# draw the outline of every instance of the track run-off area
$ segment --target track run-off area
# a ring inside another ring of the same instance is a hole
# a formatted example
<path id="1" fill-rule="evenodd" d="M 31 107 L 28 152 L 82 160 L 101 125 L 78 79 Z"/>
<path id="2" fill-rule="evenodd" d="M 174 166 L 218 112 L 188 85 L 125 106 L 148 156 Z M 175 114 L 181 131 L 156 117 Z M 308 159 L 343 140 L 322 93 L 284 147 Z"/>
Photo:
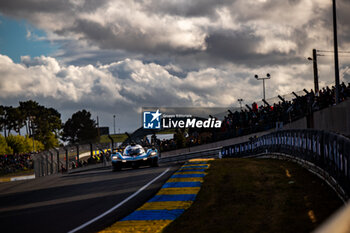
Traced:
<path id="1" fill-rule="evenodd" d="M 79 230 L 79 232 L 95 232 L 101 230 L 115 222 L 116 220 L 126 216 L 155 195 L 164 182 L 180 167 L 180 164 L 163 164 L 159 167 L 153 168 L 146 167 L 137 169 L 128 169 L 118 172 L 112 172 L 111 167 L 102 168 L 84 171 L 77 173 L 49 176 L 31 180 L 4 183 L 0 183 L 0 214 L 1 232 L 53 232 L 69 232 L 73 230 Z"/>

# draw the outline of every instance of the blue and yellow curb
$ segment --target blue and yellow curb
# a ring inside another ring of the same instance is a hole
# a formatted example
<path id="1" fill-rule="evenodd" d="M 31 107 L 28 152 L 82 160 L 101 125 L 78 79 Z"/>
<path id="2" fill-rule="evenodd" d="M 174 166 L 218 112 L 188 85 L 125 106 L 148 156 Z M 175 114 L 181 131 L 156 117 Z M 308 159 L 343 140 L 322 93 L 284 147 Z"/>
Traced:
<path id="1" fill-rule="evenodd" d="M 157 194 L 142 206 L 129 215 L 104 230 L 100 231 L 102 233 L 118 233 L 141 232 L 160 232 L 187 209 L 192 205 L 200 189 L 200 187 L 206 174 L 206 170 L 211 165 L 207 162 L 214 159 L 192 159 L 186 163 L 176 172 L 175 172 L 163 186 Z"/>

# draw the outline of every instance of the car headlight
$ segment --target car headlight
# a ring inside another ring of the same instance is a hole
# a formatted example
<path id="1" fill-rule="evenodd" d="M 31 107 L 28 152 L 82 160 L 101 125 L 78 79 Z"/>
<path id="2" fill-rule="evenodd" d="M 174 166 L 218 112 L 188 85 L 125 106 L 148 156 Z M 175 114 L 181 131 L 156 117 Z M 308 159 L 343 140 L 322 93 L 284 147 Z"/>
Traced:
<path id="1" fill-rule="evenodd" d="M 153 151 L 153 152 L 150 153 L 150 156 L 154 156 L 158 154 L 157 153 Z"/>
<path id="2" fill-rule="evenodd" d="M 118 160 L 118 156 L 116 155 L 114 156 L 112 156 L 112 161 L 117 161 Z"/>

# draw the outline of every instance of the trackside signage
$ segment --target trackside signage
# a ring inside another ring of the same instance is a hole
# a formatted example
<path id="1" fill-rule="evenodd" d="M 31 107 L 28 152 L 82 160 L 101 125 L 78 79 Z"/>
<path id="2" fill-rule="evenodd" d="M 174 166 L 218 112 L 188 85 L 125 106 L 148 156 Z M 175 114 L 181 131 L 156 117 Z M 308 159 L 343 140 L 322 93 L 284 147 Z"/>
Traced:
<path id="1" fill-rule="evenodd" d="M 174 113 L 174 109 L 168 112 L 164 112 L 159 109 L 147 110 L 142 111 L 142 120 L 144 129 L 161 129 L 184 128 L 194 128 L 213 129 L 217 129 L 221 128 L 222 121 L 217 118 L 210 115 L 206 118 L 196 115 L 198 116 L 192 114 Z M 178 112 L 183 112 L 182 108 L 181 111 Z"/>

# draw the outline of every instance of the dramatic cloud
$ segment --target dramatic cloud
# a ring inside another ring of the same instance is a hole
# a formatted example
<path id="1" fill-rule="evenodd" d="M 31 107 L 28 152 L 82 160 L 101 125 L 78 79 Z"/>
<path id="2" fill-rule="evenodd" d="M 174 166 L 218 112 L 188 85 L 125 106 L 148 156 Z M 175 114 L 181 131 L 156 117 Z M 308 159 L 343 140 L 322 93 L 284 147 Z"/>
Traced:
<path id="1" fill-rule="evenodd" d="M 175 54 L 179 56 L 188 53 L 198 53 L 200 59 L 202 50 L 225 60 L 242 63 L 253 57 L 258 61 L 270 60 L 272 62 L 278 62 L 285 55 L 284 61 L 296 56 L 309 54 L 313 45 L 317 45 L 329 47 L 329 38 L 325 37 L 331 32 L 331 2 L 325 2 L 302 0 L 279 1 L 275 0 L 238 0 L 232 1 L 220 0 L 191 1 L 115 0 L 94 1 L 80 0 L 53 1 L 42 0 L 12 1 L 1 1 L 0 6 L 1 10 L 4 14 L 14 17 L 27 19 L 38 27 L 47 31 L 51 40 L 78 40 L 83 43 L 87 42 L 86 48 L 92 45 L 102 49 L 122 50 L 140 53 L 145 56 L 152 54 Z M 346 16 L 340 22 L 347 22 L 347 15 L 348 3 L 340 1 L 340 16 Z M 346 34 L 349 25 L 339 26 Z"/>

